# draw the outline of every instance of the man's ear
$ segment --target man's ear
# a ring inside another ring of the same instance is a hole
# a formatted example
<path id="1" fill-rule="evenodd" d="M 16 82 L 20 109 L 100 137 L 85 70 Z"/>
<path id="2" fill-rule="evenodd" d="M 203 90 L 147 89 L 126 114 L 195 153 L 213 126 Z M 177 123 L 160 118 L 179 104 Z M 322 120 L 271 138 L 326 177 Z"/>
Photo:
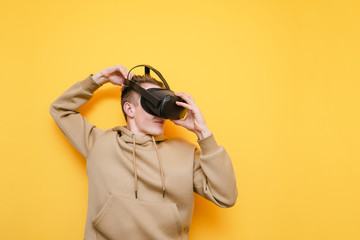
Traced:
<path id="1" fill-rule="evenodd" d="M 128 102 L 125 102 L 123 106 L 124 111 L 128 117 L 133 118 L 135 113 L 135 106 L 132 104 Z"/>

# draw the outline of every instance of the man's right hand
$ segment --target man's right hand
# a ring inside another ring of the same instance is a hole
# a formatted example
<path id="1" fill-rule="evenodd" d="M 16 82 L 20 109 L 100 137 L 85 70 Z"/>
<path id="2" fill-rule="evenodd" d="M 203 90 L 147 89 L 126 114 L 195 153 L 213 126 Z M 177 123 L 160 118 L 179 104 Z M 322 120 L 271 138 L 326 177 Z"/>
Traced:
<path id="1" fill-rule="evenodd" d="M 128 71 L 124 66 L 120 65 L 116 65 L 105 69 L 99 72 L 92 76 L 93 80 L 100 85 L 102 85 L 108 82 L 110 82 L 113 84 L 122 86 L 125 78 L 127 77 Z M 129 77 L 131 80 L 131 77 L 135 74 L 131 72 Z"/>

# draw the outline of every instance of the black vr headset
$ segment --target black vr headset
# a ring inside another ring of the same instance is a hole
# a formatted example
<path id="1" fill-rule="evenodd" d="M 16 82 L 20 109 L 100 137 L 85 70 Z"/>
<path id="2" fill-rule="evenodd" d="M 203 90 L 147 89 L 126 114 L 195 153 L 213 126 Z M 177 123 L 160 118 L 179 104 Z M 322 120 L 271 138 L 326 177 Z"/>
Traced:
<path id="1" fill-rule="evenodd" d="M 176 96 L 172 90 L 170 90 L 169 86 L 164 78 L 159 71 L 148 65 L 138 65 L 130 69 L 125 80 L 124 81 L 124 85 L 129 86 L 134 90 L 138 92 L 141 96 L 141 105 L 145 111 L 152 115 L 162 118 L 175 120 L 184 118 L 187 113 L 187 109 L 183 107 L 176 104 L 176 101 L 185 102 L 182 98 Z M 166 89 L 160 88 L 153 88 L 145 89 L 140 86 L 129 78 L 130 73 L 135 67 L 145 66 L 145 75 L 150 75 L 150 69 L 157 74 L 157 75 L 165 85 Z"/>

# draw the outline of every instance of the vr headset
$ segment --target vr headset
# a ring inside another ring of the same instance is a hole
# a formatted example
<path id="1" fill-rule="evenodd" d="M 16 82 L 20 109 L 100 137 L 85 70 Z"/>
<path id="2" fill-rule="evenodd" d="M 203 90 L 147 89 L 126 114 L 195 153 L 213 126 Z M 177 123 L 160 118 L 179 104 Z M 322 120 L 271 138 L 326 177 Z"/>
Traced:
<path id="1" fill-rule="evenodd" d="M 183 119 L 187 113 L 187 109 L 183 107 L 176 104 L 176 101 L 185 102 L 183 99 L 175 95 L 164 78 L 159 71 L 148 65 L 138 65 L 130 69 L 125 80 L 124 81 L 124 85 L 130 87 L 141 95 L 141 105 L 145 111 L 152 115 L 162 118 L 175 120 L 179 119 Z M 166 89 L 160 88 L 153 88 L 145 89 L 130 79 L 129 78 L 129 74 L 135 67 L 145 66 L 145 75 L 150 75 L 150 68 L 158 76 L 165 85 Z"/>

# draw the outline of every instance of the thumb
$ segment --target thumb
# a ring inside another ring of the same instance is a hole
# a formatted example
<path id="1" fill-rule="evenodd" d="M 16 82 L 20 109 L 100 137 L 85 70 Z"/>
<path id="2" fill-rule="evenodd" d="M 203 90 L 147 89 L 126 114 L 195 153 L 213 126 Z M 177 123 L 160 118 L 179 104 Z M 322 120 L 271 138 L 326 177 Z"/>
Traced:
<path id="1" fill-rule="evenodd" d="M 182 120 L 170 120 L 177 125 L 181 125 Z"/>

